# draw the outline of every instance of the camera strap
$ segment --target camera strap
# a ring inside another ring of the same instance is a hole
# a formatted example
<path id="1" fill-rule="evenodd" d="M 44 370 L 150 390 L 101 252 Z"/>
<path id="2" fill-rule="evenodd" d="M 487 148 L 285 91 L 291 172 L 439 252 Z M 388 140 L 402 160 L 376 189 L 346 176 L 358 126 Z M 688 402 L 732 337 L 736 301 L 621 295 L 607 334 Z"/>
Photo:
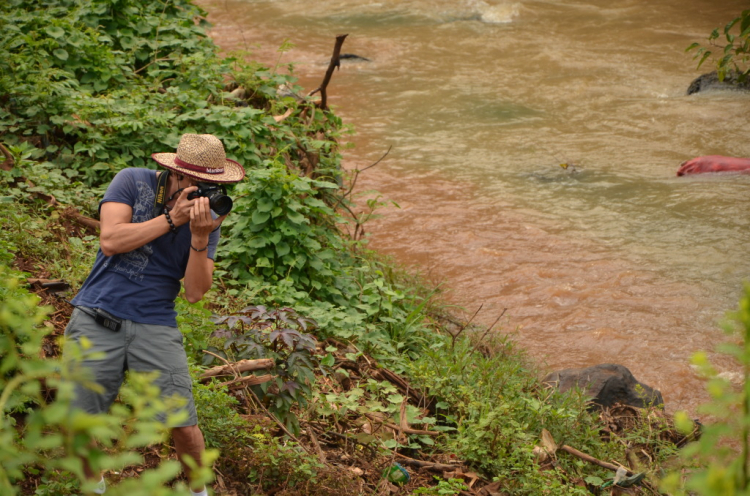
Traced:
<path id="1" fill-rule="evenodd" d="M 167 201 L 166 198 L 167 185 L 170 172 L 171 171 L 167 170 L 159 173 L 157 180 L 157 186 L 154 203 L 153 212 L 153 217 L 155 218 L 162 214 L 165 205 Z"/>

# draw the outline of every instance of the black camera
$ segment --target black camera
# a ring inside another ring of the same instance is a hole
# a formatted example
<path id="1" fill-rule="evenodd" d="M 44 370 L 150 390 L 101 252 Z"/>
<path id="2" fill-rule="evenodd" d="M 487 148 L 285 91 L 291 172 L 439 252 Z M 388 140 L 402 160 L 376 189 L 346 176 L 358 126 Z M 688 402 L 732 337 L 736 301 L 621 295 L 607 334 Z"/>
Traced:
<path id="1" fill-rule="evenodd" d="M 233 204 L 232 199 L 226 195 L 226 190 L 224 186 L 219 184 L 198 182 L 198 189 L 188 195 L 188 199 L 193 199 L 199 197 L 207 197 L 209 200 L 209 206 L 217 215 L 222 216 L 227 214 L 231 211 Z"/>

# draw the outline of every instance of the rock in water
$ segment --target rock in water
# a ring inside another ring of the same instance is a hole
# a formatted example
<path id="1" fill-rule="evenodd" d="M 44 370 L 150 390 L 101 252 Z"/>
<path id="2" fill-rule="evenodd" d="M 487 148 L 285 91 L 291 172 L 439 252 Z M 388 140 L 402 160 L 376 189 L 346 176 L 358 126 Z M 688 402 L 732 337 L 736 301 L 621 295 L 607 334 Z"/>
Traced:
<path id="1" fill-rule="evenodd" d="M 750 81 L 746 80 L 738 84 L 736 76 L 733 72 L 727 74 L 723 81 L 719 81 L 718 74 L 715 70 L 714 72 L 704 74 L 692 81 L 688 88 L 687 93 L 689 95 L 700 92 L 719 89 L 728 90 L 733 90 L 750 91 Z"/>
<path id="2" fill-rule="evenodd" d="M 582 369 L 566 369 L 548 374 L 542 381 L 545 385 L 556 388 L 562 392 L 578 387 L 591 397 L 593 403 L 602 407 L 609 407 L 617 403 L 643 408 L 651 405 L 663 407 L 663 397 L 659 391 L 637 381 L 633 375 L 626 367 L 616 364 L 602 364 Z"/>

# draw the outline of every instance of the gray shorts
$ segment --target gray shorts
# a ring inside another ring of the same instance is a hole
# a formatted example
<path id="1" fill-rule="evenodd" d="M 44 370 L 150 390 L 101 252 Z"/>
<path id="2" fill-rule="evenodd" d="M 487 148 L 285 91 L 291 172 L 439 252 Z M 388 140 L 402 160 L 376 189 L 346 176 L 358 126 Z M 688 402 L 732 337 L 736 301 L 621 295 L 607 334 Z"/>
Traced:
<path id="1" fill-rule="evenodd" d="M 65 331 L 66 339 L 77 341 L 83 336 L 87 337 L 93 345 L 87 352 L 104 352 L 107 358 L 94 360 L 88 359 L 83 361 L 83 365 L 92 371 L 94 381 L 104 387 L 104 393 L 100 394 L 77 383 L 73 405 L 91 414 L 107 412 L 117 396 L 127 370 L 142 372 L 159 372 L 159 376 L 154 380 L 154 384 L 160 387 L 162 399 L 177 395 L 186 398 L 188 404 L 184 407 L 189 417 L 179 426 L 188 426 L 197 425 L 197 417 L 192 392 L 192 382 L 188 368 L 186 354 L 182 343 L 183 337 L 179 329 L 175 327 L 136 323 L 128 320 L 123 320 L 120 330 L 116 332 L 100 325 L 88 314 L 76 308 L 73 312 Z"/>

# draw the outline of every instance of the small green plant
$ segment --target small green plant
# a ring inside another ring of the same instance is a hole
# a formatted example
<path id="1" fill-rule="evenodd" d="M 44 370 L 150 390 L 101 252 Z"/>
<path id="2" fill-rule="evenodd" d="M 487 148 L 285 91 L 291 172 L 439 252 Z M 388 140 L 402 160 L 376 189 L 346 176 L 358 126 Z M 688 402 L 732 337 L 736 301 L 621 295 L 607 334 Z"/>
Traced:
<path id="1" fill-rule="evenodd" d="M 678 495 L 693 494 L 704 496 L 750 495 L 750 296 L 750 284 L 746 283 L 737 310 L 729 314 L 730 319 L 724 326 L 725 332 L 737 339 L 718 345 L 718 351 L 731 356 L 738 361 L 743 368 L 743 380 L 741 386 L 735 388 L 728 379 L 721 377 L 709 361 L 705 352 L 699 352 L 694 355 L 693 362 L 708 380 L 706 386 L 711 398 L 711 402 L 701 406 L 699 411 L 710 416 L 712 421 L 700 427 L 700 438 L 682 449 L 681 456 L 690 465 L 694 465 L 685 481 L 681 480 L 680 474 L 674 472 L 665 478 L 662 485 L 664 489 Z M 678 412 L 675 416 L 676 425 L 687 435 L 696 432 L 696 425 L 689 418 L 686 412 Z"/>
<path id="2" fill-rule="evenodd" d="M 724 81 L 729 75 L 739 84 L 747 82 L 750 74 L 750 20 L 750 10 L 746 10 L 726 25 L 720 34 L 720 28 L 714 29 L 708 38 L 709 44 L 722 51 L 715 62 L 718 75 L 720 81 Z M 699 43 L 693 43 L 685 51 L 696 51 L 694 58 L 699 59 L 698 68 L 714 53 L 707 47 L 703 46 Z M 722 45 L 719 41 L 721 37 L 726 42 Z M 736 25 L 738 29 L 736 33 L 732 32 Z"/>
<path id="3" fill-rule="evenodd" d="M 264 306 L 258 305 L 245 308 L 235 314 L 216 318 L 216 324 L 225 324 L 226 328 L 215 331 L 211 336 L 223 340 L 222 349 L 215 349 L 216 352 L 234 360 L 268 358 L 274 359 L 275 366 L 267 372 L 275 376 L 273 381 L 254 386 L 254 390 L 260 401 L 293 432 L 299 433 L 299 422 L 292 410 L 293 405 L 299 404 L 304 407 L 312 394 L 312 388 L 315 381 L 315 372 L 320 365 L 315 353 L 317 341 L 314 336 L 302 331 L 311 331 L 317 325 L 313 320 L 299 315 L 291 308 L 268 309 Z"/>
<path id="4" fill-rule="evenodd" d="M 413 495 L 432 496 L 454 496 L 459 494 L 463 491 L 468 491 L 469 489 L 462 479 L 451 479 L 445 480 L 438 477 L 434 477 L 438 482 L 437 486 L 426 488 L 418 488 L 412 493 Z"/>

